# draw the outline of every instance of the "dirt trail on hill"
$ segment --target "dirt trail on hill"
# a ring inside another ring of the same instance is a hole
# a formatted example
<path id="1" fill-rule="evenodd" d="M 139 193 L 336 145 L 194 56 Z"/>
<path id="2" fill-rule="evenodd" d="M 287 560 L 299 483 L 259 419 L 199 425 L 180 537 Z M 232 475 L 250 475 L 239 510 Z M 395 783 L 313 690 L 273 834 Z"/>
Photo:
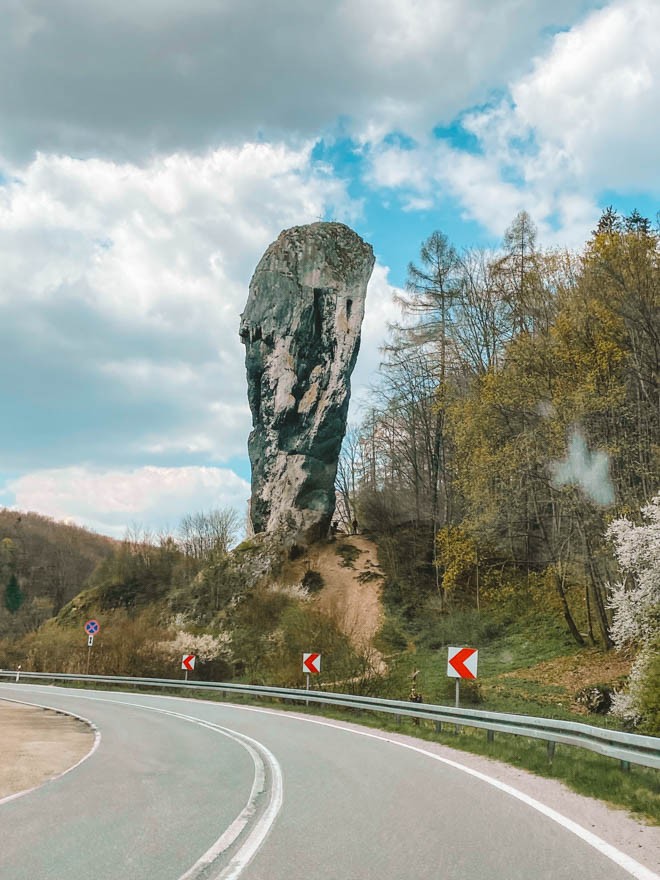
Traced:
<path id="1" fill-rule="evenodd" d="M 358 648 L 369 647 L 381 625 L 383 614 L 380 595 L 383 576 L 378 566 L 376 545 L 363 536 L 356 535 L 340 539 L 319 549 L 313 548 L 310 553 L 310 567 L 320 571 L 324 580 L 324 587 L 318 598 L 319 605 L 327 614 L 336 615 L 342 629 Z M 359 555 L 348 568 L 345 564 L 337 549 L 343 544 L 348 544 L 358 549 Z"/>
<path id="2" fill-rule="evenodd" d="M 384 576 L 378 565 L 376 544 L 362 535 L 344 536 L 339 534 L 336 541 L 311 547 L 305 559 L 299 561 L 293 574 L 296 579 L 301 580 L 306 569 L 316 570 L 323 576 L 324 588 L 315 596 L 320 608 L 335 619 L 342 630 L 350 639 L 359 652 L 370 650 L 374 638 L 382 623 L 383 613 L 381 598 L 381 588 Z M 347 566 L 340 552 L 342 545 L 351 545 L 354 557 Z M 384 665 L 380 654 L 372 649 L 372 664 L 377 671 L 382 671 Z"/>

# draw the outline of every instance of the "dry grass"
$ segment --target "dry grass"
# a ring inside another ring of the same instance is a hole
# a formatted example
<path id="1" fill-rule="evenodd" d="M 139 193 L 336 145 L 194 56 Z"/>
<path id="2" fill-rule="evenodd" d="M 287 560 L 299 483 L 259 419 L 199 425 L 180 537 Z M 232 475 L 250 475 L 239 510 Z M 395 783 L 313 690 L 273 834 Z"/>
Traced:
<path id="1" fill-rule="evenodd" d="M 548 705 L 570 706 L 571 711 L 581 714 L 587 714 L 587 709 L 574 702 L 575 694 L 583 688 L 603 684 L 612 687 L 622 684 L 630 671 L 631 660 L 622 654 L 611 652 L 605 652 L 595 648 L 583 650 L 579 653 L 556 657 L 550 660 L 542 661 L 531 667 L 509 671 L 500 675 L 498 679 L 516 680 L 522 688 L 527 682 L 535 694 L 535 699 L 540 699 Z M 538 688 L 547 688 L 546 693 L 541 696 Z"/>

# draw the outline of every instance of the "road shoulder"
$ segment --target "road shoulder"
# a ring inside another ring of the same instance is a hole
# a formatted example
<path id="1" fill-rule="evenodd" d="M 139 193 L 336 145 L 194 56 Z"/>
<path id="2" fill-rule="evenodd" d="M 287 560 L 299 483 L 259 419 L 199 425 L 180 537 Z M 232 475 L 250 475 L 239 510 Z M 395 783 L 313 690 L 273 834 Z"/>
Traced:
<path id="1" fill-rule="evenodd" d="M 94 741 L 94 732 L 90 726 L 75 717 L 43 708 L 15 703 L 0 699 L 0 728 L 2 732 L 2 748 L 0 752 L 0 800 L 24 791 L 32 789 L 61 774 L 79 762 L 92 748 Z"/>

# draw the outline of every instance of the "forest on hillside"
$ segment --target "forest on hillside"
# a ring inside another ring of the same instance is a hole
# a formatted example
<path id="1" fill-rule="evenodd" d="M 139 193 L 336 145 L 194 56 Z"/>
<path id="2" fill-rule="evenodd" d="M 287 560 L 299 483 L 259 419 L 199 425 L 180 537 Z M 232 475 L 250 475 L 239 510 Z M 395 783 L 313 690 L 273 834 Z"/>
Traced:
<path id="1" fill-rule="evenodd" d="M 480 602 L 506 589 L 526 590 L 534 585 L 555 595 L 574 641 L 611 643 L 607 588 L 615 573 L 613 554 L 605 539 L 607 524 L 618 515 L 636 516 L 660 488 L 660 315 L 659 234 L 639 213 L 623 218 L 607 208 L 582 253 L 537 248 L 535 227 L 526 213 L 520 213 L 508 229 L 501 252 L 456 251 L 442 233 L 434 232 L 422 245 L 419 262 L 409 265 L 407 292 L 400 298 L 405 320 L 391 332 L 370 412 L 348 435 L 339 468 L 340 509 L 348 522 L 356 517 L 364 530 L 381 533 L 399 569 L 402 610 L 411 616 L 431 593 L 441 606 Z"/>
<path id="2" fill-rule="evenodd" d="M 7 635 L 19 636 L 36 629 L 45 621 L 58 613 L 64 605 L 82 590 L 100 562 L 111 554 L 117 542 L 74 525 L 62 523 L 38 514 L 0 508 L 0 586 L 4 601 L 0 602 L 0 638 Z"/>
<path id="3" fill-rule="evenodd" d="M 347 523 L 357 519 L 363 530 L 377 534 L 388 576 L 385 599 L 413 629 L 432 626 L 451 610 L 513 600 L 523 607 L 534 603 L 557 614 L 577 645 L 615 646 L 618 632 L 611 592 L 623 560 L 611 524 L 623 517 L 640 524 L 640 510 L 650 504 L 660 489 L 660 234 L 638 211 L 623 217 L 608 207 L 581 253 L 538 247 L 535 226 L 525 211 L 514 217 L 499 251 L 456 250 L 442 232 L 434 232 L 422 245 L 418 261 L 409 263 L 406 291 L 400 298 L 403 320 L 391 330 L 370 412 L 347 436 L 338 471 L 339 512 Z M 655 631 L 660 630 L 660 583 L 647 601 L 655 604 Z M 630 637 L 618 639 L 617 648 L 632 644 Z M 655 560 L 660 555 L 655 527 Z"/>

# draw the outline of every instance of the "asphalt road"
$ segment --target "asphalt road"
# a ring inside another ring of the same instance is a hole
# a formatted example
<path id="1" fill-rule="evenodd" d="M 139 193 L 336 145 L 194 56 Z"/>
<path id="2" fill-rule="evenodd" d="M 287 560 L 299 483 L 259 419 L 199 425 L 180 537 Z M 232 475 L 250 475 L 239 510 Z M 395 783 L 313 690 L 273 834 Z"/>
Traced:
<path id="1" fill-rule="evenodd" d="M 93 721 L 103 735 L 98 749 L 75 770 L 25 796 L 0 805 L 0 880 L 183 880 L 240 877 L 244 880 L 525 880 L 651 880 L 656 875 L 620 865 L 556 821 L 492 785 L 432 756 L 368 734 L 362 735 L 335 726 L 253 708 L 142 695 L 11 684 L 1 684 L 0 696 L 72 711 Z"/>

